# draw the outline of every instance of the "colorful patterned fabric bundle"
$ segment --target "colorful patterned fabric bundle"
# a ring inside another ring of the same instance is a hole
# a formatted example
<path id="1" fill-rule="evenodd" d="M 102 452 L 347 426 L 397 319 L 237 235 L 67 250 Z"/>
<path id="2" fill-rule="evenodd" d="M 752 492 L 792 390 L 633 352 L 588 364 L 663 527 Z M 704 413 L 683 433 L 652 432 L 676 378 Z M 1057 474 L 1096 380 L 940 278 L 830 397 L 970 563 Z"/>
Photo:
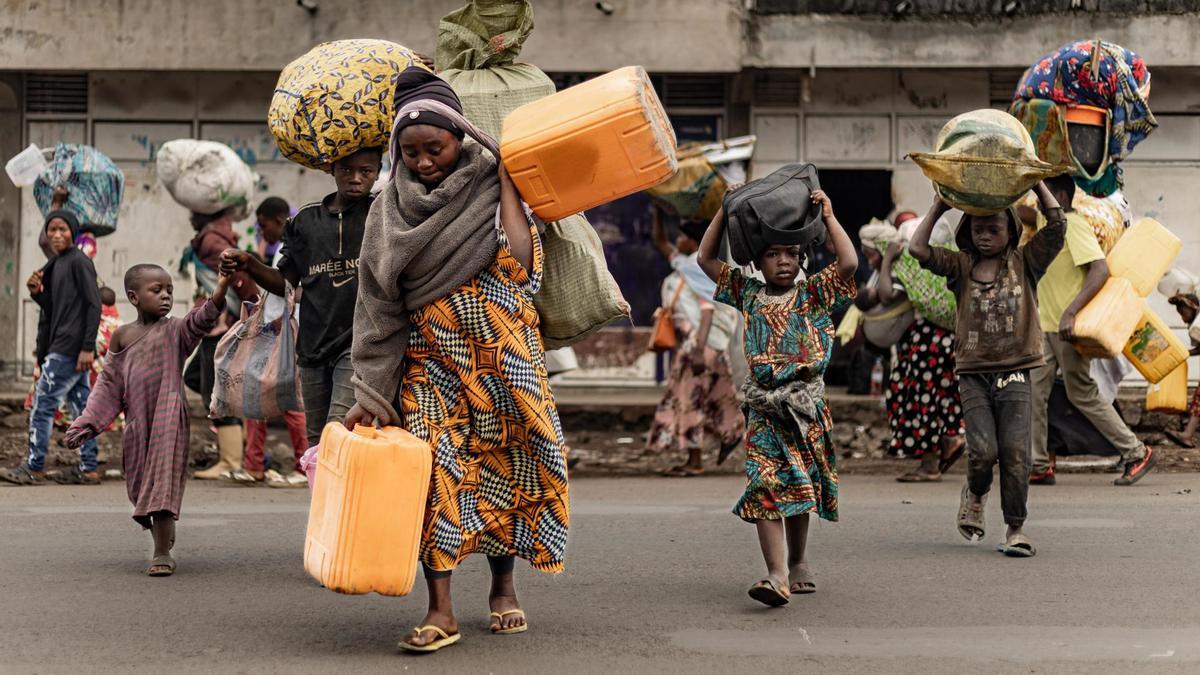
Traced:
<path id="1" fill-rule="evenodd" d="M 336 161 L 367 147 L 387 147 L 392 128 L 394 85 L 399 74 L 411 66 L 426 68 L 408 48 L 385 40 L 353 39 L 320 44 L 285 67 L 281 72 L 268 112 L 268 125 L 282 154 L 290 160 L 314 169 L 325 171 Z"/>
<path id="2" fill-rule="evenodd" d="M 68 194 L 65 208 L 78 215 L 83 230 L 89 231 L 97 237 L 113 233 L 117 226 L 124 185 L 124 175 L 111 159 L 93 147 L 73 144 L 57 144 L 54 150 L 54 157 L 49 167 L 36 181 L 34 187 L 34 198 L 44 218 L 50 212 L 54 193 L 57 187 L 66 187 Z"/>

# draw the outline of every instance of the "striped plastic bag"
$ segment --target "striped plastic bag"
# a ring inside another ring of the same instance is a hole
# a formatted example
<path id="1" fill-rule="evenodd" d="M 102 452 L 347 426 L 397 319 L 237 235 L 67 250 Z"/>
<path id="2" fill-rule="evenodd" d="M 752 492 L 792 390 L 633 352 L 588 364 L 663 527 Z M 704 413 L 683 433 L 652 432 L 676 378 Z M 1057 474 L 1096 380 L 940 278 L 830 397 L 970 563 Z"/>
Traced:
<path id="1" fill-rule="evenodd" d="M 214 418 L 229 417 L 264 420 L 281 417 L 284 412 L 303 410 L 295 346 L 297 328 L 294 293 L 289 284 L 285 292 L 286 311 L 269 322 L 265 316 L 267 302 L 243 303 L 242 318 L 219 341 L 214 357 L 215 379 L 209 415 Z"/>

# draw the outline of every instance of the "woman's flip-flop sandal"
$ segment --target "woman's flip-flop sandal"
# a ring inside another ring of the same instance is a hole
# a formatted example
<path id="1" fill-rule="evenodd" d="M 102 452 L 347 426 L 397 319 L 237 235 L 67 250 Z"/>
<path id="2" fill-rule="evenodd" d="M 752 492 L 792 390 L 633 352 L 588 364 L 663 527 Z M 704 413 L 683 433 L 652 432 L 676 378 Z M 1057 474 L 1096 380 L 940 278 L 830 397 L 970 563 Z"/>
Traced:
<path id="1" fill-rule="evenodd" d="M 942 478 L 941 474 L 934 475 L 921 473 L 918 469 L 902 475 L 896 478 L 897 482 L 908 483 L 940 482 Z"/>
<path id="2" fill-rule="evenodd" d="M 940 474 L 946 473 L 961 457 L 964 453 L 966 448 L 966 443 L 965 439 L 959 438 L 954 450 L 947 456 L 939 461 L 938 470 Z"/>
<path id="3" fill-rule="evenodd" d="M 501 613 L 493 612 L 489 614 L 489 620 L 494 620 L 497 622 L 491 626 L 491 633 L 498 635 L 506 635 L 522 633 L 528 631 L 528 623 L 525 622 L 519 625 L 508 628 L 501 628 L 505 617 L 515 615 L 519 616 L 523 621 L 526 617 L 522 609 L 513 609 Z"/>
<path id="4" fill-rule="evenodd" d="M 964 485 L 960 500 L 960 508 L 957 521 L 958 532 L 968 541 L 976 539 L 982 540 L 985 534 L 985 524 L 984 507 L 986 503 L 987 495 L 982 496 L 978 509 L 972 508 L 971 503 L 971 494 L 968 486 Z"/>
<path id="5" fill-rule="evenodd" d="M 788 603 L 791 595 L 784 589 L 773 579 L 768 578 L 760 581 L 750 588 L 748 593 L 751 598 L 770 607 L 777 607 L 782 606 Z"/>
<path id="6" fill-rule="evenodd" d="M 808 594 L 815 593 L 817 589 L 814 576 L 808 568 L 807 562 L 789 568 L 789 573 L 790 585 L 789 590 L 791 594 Z"/>
<path id="7" fill-rule="evenodd" d="M 413 644 L 407 641 L 402 641 L 397 645 L 401 649 L 407 651 L 421 653 L 431 653 L 454 644 L 459 641 L 461 637 L 461 633 L 449 634 L 441 628 L 432 624 L 430 625 L 415 627 L 413 631 L 414 636 L 419 636 L 423 633 L 429 631 L 435 632 L 439 638 L 425 645 L 419 645 Z"/>
<path id="8" fill-rule="evenodd" d="M 151 577 L 165 577 L 173 575 L 176 569 L 176 562 L 169 554 L 164 556 L 158 556 L 152 559 L 150 566 L 146 569 L 146 574 Z"/>

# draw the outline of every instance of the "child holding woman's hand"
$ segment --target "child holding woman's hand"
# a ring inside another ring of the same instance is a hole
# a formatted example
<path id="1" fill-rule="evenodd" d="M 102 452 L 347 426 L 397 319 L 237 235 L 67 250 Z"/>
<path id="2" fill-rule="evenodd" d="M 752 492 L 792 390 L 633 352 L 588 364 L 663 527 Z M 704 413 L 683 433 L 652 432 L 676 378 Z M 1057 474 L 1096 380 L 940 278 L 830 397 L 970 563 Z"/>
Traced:
<path id="1" fill-rule="evenodd" d="M 76 448 L 104 431 L 122 411 L 126 414 L 122 438 L 122 458 L 128 497 L 133 507 L 133 520 L 153 533 L 154 554 L 146 573 L 150 576 L 171 576 L 177 567 L 171 553 L 175 540 L 175 521 L 179 516 L 188 471 L 190 420 L 183 383 L 183 365 L 203 337 L 215 326 L 225 306 L 225 296 L 231 277 L 222 274 L 210 299 L 180 319 L 168 316 L 174 304 L 172 279 L 165 269 L 153 264 L 137 264 L 126 272 L 124 282 L 127 298 L 137 312 L 137 320 L 117 328 L 111 338 L 107 360 L 83 414 L 74 421 L 66 433 L 67 447 Z"/>
<path id="2" fill-rule="evenodd" d="M 831 314 L 851 303 L 858 291 L 854 280 L 858 259 L 854 246 L 833 213 L 829 198 L 820 189 L 812 192 L 812 202 L 820 210 L 838 261 L 796 284 L 806 255 L 801 246 L 772 245 L 760 252 L 755 261 L 766 283 L 747 277 L 717 258 L 725 220 L 723 212 L 717 213 L 701 243 L 698 261 L 706 274 L 718 283 L 715 299 L 742 312 L 745 322 L 745 351 L 751 374 L 743 388 L 747 421 L 747 487 L 732 511 L 745 521 L 755 523 L 768 574 L 749 590 L 750 597 L 773 607 L 788 603 L 791 593 L 812 593 L 817 589 L 807 561 L 806 546 L 811 513 L 830 521 L 838 520 L 836 457 L 831 436 L 832 422 L 825 398 L 823 376 L 829 361 L 835 330 Z"/>

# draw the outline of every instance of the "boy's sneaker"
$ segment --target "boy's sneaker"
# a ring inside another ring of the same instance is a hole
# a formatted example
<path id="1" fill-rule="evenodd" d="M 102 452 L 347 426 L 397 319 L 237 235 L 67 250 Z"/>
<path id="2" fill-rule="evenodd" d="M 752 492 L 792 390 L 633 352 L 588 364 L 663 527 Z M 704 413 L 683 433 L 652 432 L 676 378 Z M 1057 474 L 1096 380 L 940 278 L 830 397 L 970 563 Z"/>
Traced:
<path id="1" fill-rule="evenodd" d="M 1146 446 L 1143 458 L 1126 464 L 1123 475 L 1115 480 L 1113 485 L 1122 486 L 1130 486 L 1134 484 L 1150 472 L 1157 462 L 1157 452 L 1153 450 L 1150 446 Z"/>
<path id="2" fill-rule="evenodd" d="M 1051 486 L 1056 484 L 1055 472 L 1053 468 L 1049 468 L 1043 472 L 1031 473 L 1029 480 L 1030 485 L 1044 485 Z"/>
<path id="3" fill-rule="evenodd" d="M 19 485 L 40 485 L 45 483 L 45 472 L 30 469 L 27 464 L 23 464 L 15 468 L 10 468 L 0 469 L 0 480 Z"/>
<path id="4" fill-rule="evenodd" d="M 97 471 L 91 471 L 85 472 L 76 466 L 67 471 L 58 474 L 53 477 L 55 481 L 61 484 L 74 485 L 100 485 L 101 479 Z"/>

